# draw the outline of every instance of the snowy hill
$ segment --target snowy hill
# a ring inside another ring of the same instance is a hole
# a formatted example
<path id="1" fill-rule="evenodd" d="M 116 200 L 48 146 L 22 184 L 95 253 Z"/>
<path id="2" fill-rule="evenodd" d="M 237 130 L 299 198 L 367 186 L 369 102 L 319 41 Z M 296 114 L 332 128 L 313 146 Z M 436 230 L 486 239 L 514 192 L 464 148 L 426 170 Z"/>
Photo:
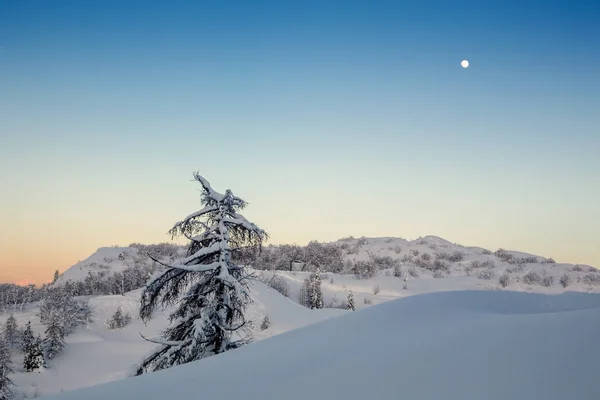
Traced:
<path id="1" fill-rule="evenodd" d="M 96 252 L 86 259 L 77 263 L 61 274 L 56 283 L 61 284 L 67 281 L 82 281 L 87 277 L 90 272 L 94 274 L 103 273 L 110 274 L 121 271 L 133 264 L 136 256 L 138 256 L 138 249 L 129 247 L 101 247 Z"/>
<path id="2" fill-rule="evenodd" d="M 499 399 L 600 399 L 600 389 L 597 384 L 597 363 L 600 358 L 600 346 L 597 339 L 600 334 L 600 294 L 569 293 L 557 296 L 509 292 L 461 291 L 429 294 L 401 299 L 290 332 L 214 357 L 156 373 L 51 397 L 64 400 L 75 399 L 95 400 L 188 398 L 199 396 L 214 399 L 304 399 L 308 398 L 358 400 L 369 398 L 449 399 Z"/>

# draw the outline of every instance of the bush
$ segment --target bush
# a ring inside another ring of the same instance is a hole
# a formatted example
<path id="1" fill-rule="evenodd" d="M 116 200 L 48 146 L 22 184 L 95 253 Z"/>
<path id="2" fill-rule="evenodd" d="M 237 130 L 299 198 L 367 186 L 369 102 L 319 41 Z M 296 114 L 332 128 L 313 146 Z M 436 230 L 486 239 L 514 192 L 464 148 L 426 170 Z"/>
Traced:
<path id="1" fill-rule="evenodd" d="M 353 273 L 357 279 L 368 279 L 374 277 L 377 273 L 377 268 L 372 262 L 362 261 L 356 261 L 353 268 Z"/>
<path id="2" fill-rule="evenodd" d="M 380 293 L 380 289 L 379 285 L 376 285 L 373 289 L 373 291 L 374 295 L 378 295 Z"/>
<path id="3" fill-rule="evenodd" d="M 571 283 L 571 276 L 566 273 L 560 277 L 559 282 L 563 288 L 567 288 Z"/>
<path id="4" fill-rule="evenodd" d="M 424 269 L 433 270 L 433 266 L 431 262 L 429 260 L 425 260 L 421 258 L 417 258 L 414 262 L 415 266 L 419 267 Z"/>
<path id="5" fill-rule="evenodd" d="M 538 261 L 537 257 L 531 256 L 527 256 L 529 257 L 522 258 L 519 260 L 523 263 L 528 264 L 533 264 L 538 263 Z"/>
<path id="6" fill-rule="evenodd" d="M 270 320 L 268 315 L 265 315 L 265 316 L 261 324 L 260 329 L 263 331 L 267 330 L 270 326 Z"/>
<path id="7" fill-rule="evenodd" d="M 398 278 L 402 278 L 403 276 L 403 272 L 400 266 L 398 264 L 395 268 L 394 266 L 393 276 Z"/>
<path id="8" fill-rule="evenodd" d="M 124 314 L 119 306 L 116 311 L 110 319 L 106 323 L 107 329 L 121 329 L 128 325 L 131 320 L 131 316 L 128 314 L 130 313 Z"/>
<path id="9" fill-rule="evenodd" d="M 408 269 L 408 274 L 412 277 L 416 278 L 419 277 L 419 273 L 417 269 L 413 266 Z"/>
<path id="10" fill-rule="evenodd" d="M 289 286 L 286 280 L 282 277 L 278 275 L 273 275 L 273 277 L 266 282 L 268 286 L 269 286 L 280 293 L 286 297 L 290 296 L 289 295 Z"/>
<path id="11" fill-rule="evenodd" d="M 438 270 L 434 272 L 433 277 L 436 279 L 441 279 L 445 277 L 445 275 L 443 271 L 442 270 Z"/>
<path id="12" fill-rule="evenodd" d="M 383 269 L 392 268 L 398 265 L 398 261 L 388 256 L 378 257 L 380 256 L 371 255 L 371 260 L 374 265 L 379 269 Z"/>
<path id="13" fill-rule="evenodd" d="M 372 304 L 372 300 L 366 297 L 364 297 L 363 301 L 365 305 L 370 305 Z"/>
<path id="14" fill-rule="evenodd" d="M 436 259 L 433 264 L 433 271 L 448 271 L 450 270 L 450 266 L 448 262 L 446 260 Z"/>
<path id="15" fill-rule="evenodd" d="M 583 275 L 582 282 L 585 284 L 594 286 L 600 284 L 600 275 L 596 274 L 586 274 L 584 277 Z"/>
<path id="16" fill-rule="evenodd" d="M 494 277 L 494 273 L 490 270 L 486 269 L 478 272 L 477 276 L 479 279 L 486 280 L 490 280 Z"/>
<path id="17" fill-rule="evenodd" d="M 529 285 L 539 284 L 541 281 L 541 277 L 538 273 L 531 271 L 524 275 L 521 279 L 522 282 Z"/>
<path id="18" fill-rule="evenodd" d="M 548 275 L 541 278 L 541 285 L 545 287 L 549 287 L 553 285 L 554 281 L 554 277 L 550 275 Z"/>
<path id="19" fill-rule="evenodd" d="M 499 279 L 499 283 L 501 286 L 501 287 L 505 288 L 510 285 L 510 276 L 506 273 L 505 273 L 501 275 Z"/>
<path id="20" fill-rule="evenodd" d="M 493 254 L 497 257 L 503 261 L 509 263 L 514 264 L 515 260 L 514 256 L 503 249 L 499 249 Z"/>
<path id="21" fill-rule="evenodd" d="M 453 262 L 459 262 L 464 260 L 464 253 L 463 253 L 459 251 L 455 251 L 449 256 L 448 261 Z"/>

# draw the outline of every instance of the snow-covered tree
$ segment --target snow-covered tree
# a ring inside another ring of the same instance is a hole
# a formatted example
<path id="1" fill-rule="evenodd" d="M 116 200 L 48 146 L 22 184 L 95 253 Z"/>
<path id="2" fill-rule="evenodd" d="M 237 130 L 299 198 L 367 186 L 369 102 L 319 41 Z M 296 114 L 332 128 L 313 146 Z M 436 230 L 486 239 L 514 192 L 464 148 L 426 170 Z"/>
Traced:
<path id="1" fill-rule="evenodd" d="M 310 309 L 323 309 L 323 297 L 321 283 L 322 283 L 321 278 L 321 274 L 320 269 L 317 269 L 315 273 L 311 277 L 311 288 Z"/>
<path id="2" fill-rule="evenodd" d="M 347 303 L 347 309 L 354 311 L 355 311 L 355 307 L 353 295 L 352 291 L 351 290 L 348 292 Z"/>
<path id="3" fill-rule="evenodd" d="M 12 389 L 13 383 L 8 376 L 9 374 L 13 373 L 11 365 L 11 356 L 9 347 L 4 337 L 0 337 L 0 400 L 10 400 L 14 399 L 14 394 Z"/>
<path id="4" fill-rule="evenodd" d="M 48 324 L 45 332 L 46 336 L 43 342 L 43 347 L 44 353 L 49 360 L 54 358 L 58 354 L 62 351 L 65 345 L 64 338 L 64 327 L 63 322 L 58 314 L 53 314 Z"/>
<path id="5" fill-rule="evenodd" d="M 60 276 L 59 271 L 57 270 L 55 270 L 52 283 L 55 283 L 58 279 Z"/>
<path id="6" fill-rule="evenodd" d="M 128 313 L 124 314 L 121 309 L 119 306 L 112 317 L 107 322 L 107 329 L 121 329 L 128 325 L 131 321 L 131 317 Z"/>
<path id="7" fill-rule="evenodd" d="M 163 332 L 161 340 L 148 340 L 161 345 L 156 351 L 143 361 L 136 371 L 136 375 L 159 370 L 200 359 L 238 347 L 248 342 L 245 337 L 234 341 L 231 334 L 236 331 L 241 337 L 246 324 L 245 309 L 249 299 L 244 268 L 232 262 L 232 255 L 237 249 L 254 248 L 259 252 L 268 234 L 237 212 L 246 206 L 246 202 L 228 190 L 223 194 L 216 192 L 205 178 L 195 172 L 194 177 L 202 186 L 201 200 L 203 208 L 175 224 L 170 233 L 174 236 L 182 235 L 189 239 L 188 256 L 168 265 L 150 257 L 167 268 L 148 283 L 142 294 L 140 316 L 144 320 L 148 320 L 158 305 L 177 305 L 177 309 L 169 317 L 171 326 Z"/>
<path id="8" fill-rule="evenodd" d="M 7 319 L 4 330 L 4 337 L 6 341 L 6 345 L 10 348 L 16 347 L 19 342 L 20 338 L 19 331 L 16 318 L 11 314 Z"/>
<path id="9" fill-rule="evenodd" d="M 73 293 L 63 287 L 50 290 L 40 306 L 39 316 L 42 323 L 48 326 L 53 318 L 58 318 L 60 322 L 64 336 L 66 336 L 74 332 L 77 327 L 86 324 L 92 320 L 92 311 L 87 301 L 83 300 L 78 300 L 73 297 Z"/>
<path id="10" fill-rule="evenodd" d="M 32 322 L 28 321 L 24 330 L 21 336 L 21 350 L 25 352 L 27 348 L 31 346 L 34 341 L 35 338 L 31 327 L 31 323 Z"/>
<path id="11" fill-rule="evenodd" d="M 267 330 L 270 326 L 270 320 L 268 315 L 264 315 L 266 316 L 264 317 L 260 327 L 262 331 Z"/>
<path id="12" fill-rule="evenodd" d="M 40 336 L 34 337 L 32 332 L 30 323 L 28 323 L 24 336 L 28 337 L 27 342 L 24 346 L 24 364 L 23 364 L 25 372 L 31 372 L 35 370 L 45 366 L 45 361 L 42 346 L 42 340 Z"/>

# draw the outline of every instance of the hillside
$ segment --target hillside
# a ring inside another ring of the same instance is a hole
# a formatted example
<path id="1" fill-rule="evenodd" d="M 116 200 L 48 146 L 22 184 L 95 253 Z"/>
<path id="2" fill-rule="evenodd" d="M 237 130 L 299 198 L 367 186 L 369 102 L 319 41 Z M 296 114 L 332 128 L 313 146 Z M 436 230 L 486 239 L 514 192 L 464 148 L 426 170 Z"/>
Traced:
<path id="1" fill-rule="evenodd" d="M 597 361 L 600 357 L 600 346 L 595 344 L 600 333 L 600 295 L 574 293 L 552 296 L 511 292 L 463 291 L 430 294 L 401 299 L 280 335 L 221 355 L 156 373 L 59 395 L 48 399 L 118 400 L 132 398 L 150 400 L 198 397 L 216 399 L 304 399 L 308 398 L 358 400 L 377 398 L 488 400 L 523 399 L 596 399 L 600 397 L 597 381 Z"/>

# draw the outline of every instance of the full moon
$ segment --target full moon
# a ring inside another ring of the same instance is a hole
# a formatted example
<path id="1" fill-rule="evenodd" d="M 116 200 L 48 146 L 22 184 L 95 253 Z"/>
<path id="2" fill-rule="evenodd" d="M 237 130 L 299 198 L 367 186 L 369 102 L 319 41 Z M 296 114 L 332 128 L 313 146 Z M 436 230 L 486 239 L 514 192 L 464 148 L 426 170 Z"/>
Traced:
<path id="1" fill-rule="evenodd" d="M 467 68 L 469 66 L 469 62 L 467 60 L 463 60 L 462 62 L 461 60 L 461 65 L 463 68 Z"/>

